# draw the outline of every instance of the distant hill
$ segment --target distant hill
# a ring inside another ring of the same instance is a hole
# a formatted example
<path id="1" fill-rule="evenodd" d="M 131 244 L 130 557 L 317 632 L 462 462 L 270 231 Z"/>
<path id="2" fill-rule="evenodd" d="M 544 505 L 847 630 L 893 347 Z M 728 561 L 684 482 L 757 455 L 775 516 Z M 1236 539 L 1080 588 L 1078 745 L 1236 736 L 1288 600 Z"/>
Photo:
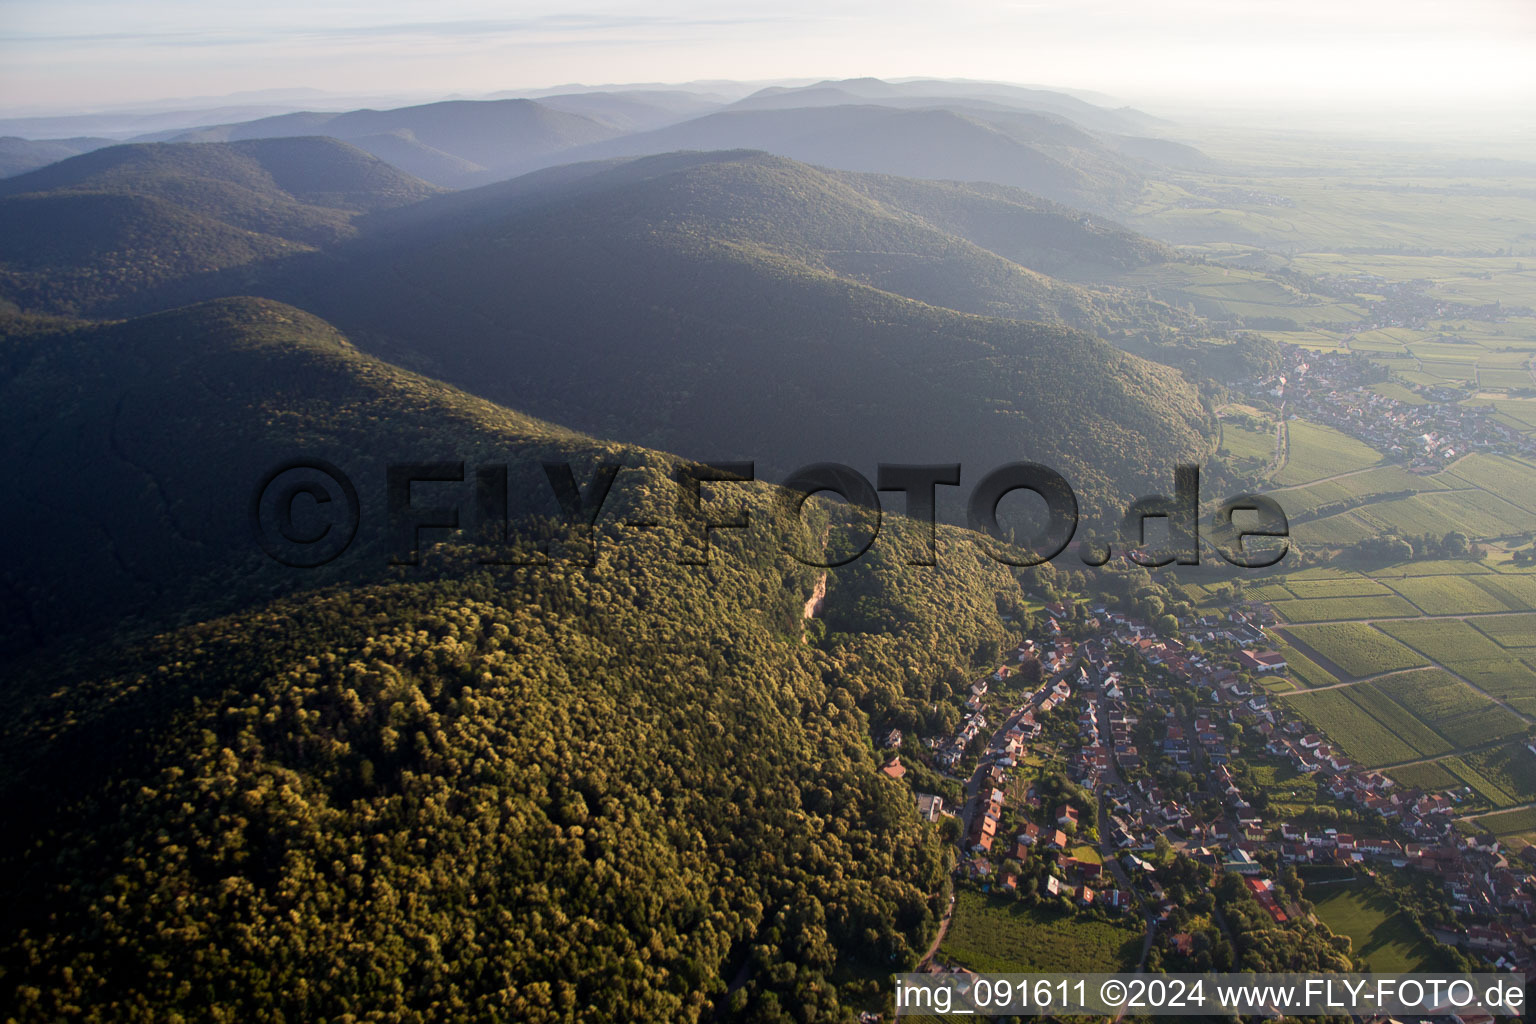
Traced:
<path id="1" fill-rule="evenodd" d="M 705 114 L 721 107 L 724 103 L 690 92 L 671 90 L 619 90 L 543 95 L 536 99 L 541 105 L 582 115 L 611 125 L 624 131 L 640 131 L 652 129 Z"/>
<path id="2" fill-rule="evenodd" d="M 629 135 L 570 151 L 568 159 L 595 159 L 690 150 L 759 149 L 800 161 L 838 169 L 898 175 L 905 177 L 994 183 L 1018 187 L 1047 198 L 1082 207 L 1105 210 L 1140 191 L 1144 176 L 1142 167 L 1083 130 L 1054 116 L 1018 111 L 976 111 L 937 107 L 914 109 L 863 104 L 760 110 L 726 110 L 654 131 Z"/>
<path id="3" fill-rule="evenodd" d="M 1064 92 L 989 82 L 924 79 L 900 82 L 889 82 L 873 78 L 830 80 L 798 88 L 768 87 L 737 102 L 731 109 L 774 109 L 867 102 L 902 105 L 978 104 L 1048 113 L 1065 118 L 1085 128 L 1116 133 L 1142 133 L 1158 120 L 1130 107 L 1112 109 Z"/>
<path id="4" fill-rule="evenodd" d="M 323 135 L 352 142 L 410 173 L 437 184 L 454 187 L 491 181 L 547 165 L 562 151 L 618 135 L 624 130 L 610 123 L 533 100 L 511 99 L 488 101 L 451 101 L 387 110 L 359 110 L 342 113 L 291 113 L 247 122 L 195 129 L 169 135 L 170 141 L 221 142 L 294 136 Z"/>
<path id="5" fill-rule="evenodd" d="M 349 237 L 357 214 L 415 202 L 442 191 L 348 144 L 321 138 L 292 138 L 209 145 L 136 144 L 103 148 L 0 182 L 0 295 L 32 311 L 77 314 L 112 313 L 132 296 L 156 293 L 156 303 L 176 300 L 175 286 L 202 274 L 241 266 Z"/>
<path id="6" fill-rule="evenodd" d="M 12 136 L 0 137 L 0 178 L 11 177 L 94 149 L 113 144 L 111 139 L 86 137 L 45 140 L 33 140 Z"/>
<path id="7" fill-rule="evenodd" d="M 400 211 L 324 261 L 302 260 L 268 292 L 322 314 L 371 351 L 509 405 L 597 436 L 617 437 L 693 457 L 754 457 L 780 473 L 805 462 L 838 459 L 870 468 L 876 460 L 961 459 L 981 470 L 1026 456 L 1054 465 L 1100 496 L 1154 480 L 1162 487 L 1172 461 L 1203 451 L 1204 410 L 1182 375 L 1129 356 L 1061 323 L 1083 296 L 876 197 L 902 185 L 842 177 L 762 153 L 661 156 L 606 168 L 564 168 Z M 1127 260 L 1156 256 L 1100 225 L 1077 233 L 1095 259 L 1116 251 Z M 1057 326 L 958 312 L 936 303 L 990 302 L 1057 320 Z M 937 214 L 962 221 L 964 202 L 929 198 Z M 1064 244 L 1070 249 L 1070 221 L 1049 212 Z M 976 198 L 1009 210 L 1008 198 Z"/>

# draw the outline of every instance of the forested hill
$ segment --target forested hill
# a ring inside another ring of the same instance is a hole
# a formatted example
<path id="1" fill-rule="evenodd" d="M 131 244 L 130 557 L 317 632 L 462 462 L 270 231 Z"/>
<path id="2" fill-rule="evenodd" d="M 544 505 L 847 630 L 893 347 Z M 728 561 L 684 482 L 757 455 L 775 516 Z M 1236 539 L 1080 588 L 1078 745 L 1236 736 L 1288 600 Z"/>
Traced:
<path id="1" fill-rule="evenodd" d="M 412 203 L 444 191 L 343 142 L 325 138 L 288 138 L 205 145 L 137 144 L 98 149 L 0 182 L 0 296 L 32 312 L 99 315 L 164 308 L 185 298 L 176 286 L 202 275 L 289 255 L 351 236 L 357 214 Z M 155 297 L 132 304 L 125 299 L 147 294 Z"/>
<path id="2" fill-rule="evenodd" d="M 752 513 L 752 531 L 716 531 L 709 567 L 679 566 L 680 533 L 604 526 L 598 559 L 523 569 L 481 566 L 477 549 L 438 549 L 426 565 L 371 584 L 304 593 L 147 640 L 23 662 L 0 699 L 0 797 L 11 810 L 0 850 L 6 1014 L 20 1020 L 161 1021 L 179 1017 L 239 1020 L 789 1020 L 803 1011 L 834 1019 L 863 1005 L 895 966 L 910 964 L 932 934 L 946 863 L 938 835 L 918 824 L 908 788 L 878 774 L 868 713 L 916 725 L 1000 648 L 999 604 L 1017 610 L 1015 579 L 958 534 L 941 528 L 938 568 L 912 568 L 884 541 L 861 562 L 832 572 L 838 627 L 811 645 L 801 642 L 799 612 L 815 574 L 779 552 L 803 528 L 782 522 L 761 486 L 739 488 Z M 668 477 L 643 471 L 621 504 L 673 497 Z M 445 425 L 436 443 L 465 444 Z"/>
<path id="3" fill-rule="evenodd" d="M 266 300 L 234 297 L 118 323 L 88 324 L 43 318 L 0 320 L 0 426 L 16 453 L 10 492 L 0 509 L 5 536 L 18 540 L 1 571 L 0 649 L 17 649 L 113 623 L 127 631 L 198 620 L 290 589 L 376 578 L 392 552 L 385 525 L 385 468 L 390 462 L 467 461 L 467 482 L 457 496 L 469 525 L 477 465 L 507 465 L 511 514 L 557 515 L 560 509 L 538 465 L 543 458 L 569 459 L 581 485 L 599 460 L 668 466 L 669 458 L 631 446 L 597 442 L 362 355 L 331 326 L 299 310 Z M 355 544 L 333 563 L 301 572 L 276 564 L 258 547 L 250 521 L 250 498 L 266 473 L 296 458 L 328 460 L 356 482 L 362 523 Z"/>
<path id="4" fill-rule="evenodd" d="M 367 349 L 500 402 L 595 435 L 617 437 L 695 458 L 753 458 L 773 473 L 829 458 L 872 470 L 875 461 L 962 461 L 981 471 L 1026 457 L 1054 466 L 1095 497 L 1168 487 L 1174 462 L 1196 460 L 1208 447 L 1209 416 L 1189 380 L 1062 324 L 968 314 L 939 303 L 993 298 L 1036 307 L 1070 299 L 1072 291 L 824 172 L 763 153 L 676 154 L 596 173 L 572 171 L 434 201 L 393 216 L 325 259 L 301 260 L 266 285 L 269 293 L 322 315 Z"/>

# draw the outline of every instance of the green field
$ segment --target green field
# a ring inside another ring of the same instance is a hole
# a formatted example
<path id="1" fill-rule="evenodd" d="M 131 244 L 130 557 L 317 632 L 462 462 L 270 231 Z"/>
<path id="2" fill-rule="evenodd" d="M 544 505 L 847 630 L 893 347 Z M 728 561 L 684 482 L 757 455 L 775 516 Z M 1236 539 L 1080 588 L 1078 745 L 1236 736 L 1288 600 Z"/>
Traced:
<path id="1" fill-rule="evenodd" d="M 1291 626 L 1286 630 L 1294 639 L 1308 646 L 1352 677 L 1360 677 L 1425 665 L 1427 660 L 1394 639 L 1364 623 L 1337 622 Z"/>
<path id="2" fill-rule="evenodd" d="M 1419 614 L 1419 609 L 1400 596 L 1391 594 L 1384 596 L 1370 596 L 1284 600 L 1273 601 L 1276 612 L 1290 622 L 1305 623 L 1328 622 L 1345 619 L 1409 617 Z"/>
<path id="3" fill-rule="evenodd" d="M 1458 576 L 1424 576 L 1404 578 L 1393 582 L 1392 587 L 1427 615 L 1455 615 L 1471 613 L 1510 611 L 1514 609 L 1469 578 Z"/>
<path id="4" fill-rule="evenodd" d="M 1377 629 L 1440 662 L 1474 661 L 1481 659 L 1509 659 L 1504 651 L 1468 622 L 1456 619 L 1418 619 L 1379 623 Z"/>
<path id="5" fill-rule="evenodd" d="M 1271 631 L 1269 635 L 1275 642 L 1276 648 L 1285 656 L 1288 676 L 1308 688 L 1332 685 L 1340 680 L 1285 640 L 1278 633 Z"/>
<path id="6" fill-rule="evenodd" d="M 1459 757 L 1451 756 L 1440 760 L 1440 764 L 1459 778 L 1490 804 L 1496 807 L 1506 806 L 1520 802 L 1515 795 Z"/>
<path id="7" fill-rule="evenodd" d="M 1025 905 L 1010 898 L 988 896 L 962 889 L 958 894 L 952 921 L 938 954 L 941 959 L 981 972 L 1022 973 L 1057 972 L 1113 972 L 1127 969 L 1138 961 L 1142 942 L 1140 923 L 1115 924 L 1082 918 L 1070 912 Z"/>
<path id="8" fill-rule="evenodd" d="M 1276 439 L 1274 430 L 1257 431 L 1235 422 L 1223 422 L 1221 428 L 1221 445 L 1231 457 L 1238 459 L 1249 458 L 1258 460 L 1267 465 L 1275 455 Z"/>
<path id="9" fill-rule="evenodd" d="M 1358 506 L 1379 495 L 1438 490 L 1448 486 L 1433 478 L 1410 473 L 1401 467 L 1389 465 L 1326 481 L 1270 492 L 1292 518 L 1313 514 L 1322 507 L 1339 505 Z M 1455 486 L 1467 486 L 1458 480 Z"/>
<path id="10" fill-rule="evenodd" d="M 1435 727 L 1458 747 L 1470 747 L 1522 733 L 1525 728 L 1525 722 L 1513 713 L 1494 704 L 1488 703 L 1466 715 L 1436 720 Z"/>
<path id="11" fill-rule="evenodd" d="M 1349 936 L 1352 942 L 1351 956 L 1355 960 L 1356 968 L 1380 973 L 1426 971 L 1443 966 L 1443 959 L 1432 943 L 1425 939 L 1405 913 L 1372 883 L 1362 881 L 1357 883 L 1323 886 L 1307 889 L 1307 897 L 1313 900 L 1316 915 L 1336 933 Z"/>
<path id="12" fill-rule="evenodd" d="M 1517 615 L 1479 618 L 1471 621 L 1473 626 L 1504 648 L 1521 648 L 1536 647 L 1536 612 L 1528 612 Z"/>
<path id="13" fill-rule="evenodd" d="M 1477 585 L 1502 600 L 1512 609 L 1522 611 L 1536 610 L 1536 574 L 1524 572 L 1480 575 L 1472 578 Z"/>
<path id="14" fill-rule="evenodd" d="M 1516 810 L 1486 815 L 1475 820 L 1479 828 L 1499 836 L 1536 831 L 1536 808 L 1525 808 Z"/>
<path id="15" fill-rule="evenodd" d="M 1420 788 L 1430 791 L 1438 791 L 1459 787 L 1463 782 L 1435 761 L 1406 766 L 1392 770 L 1393 779 L 1403 786 Z"/>
<path id="16" fill-rule="evenodd" d="M 1347 696 L 1347 689 L 1311 692 L 1301 691 L 1276 698 L 1290 706 L 1351 758 L 1368 766 L 1376 766 L 1414 759 L 1425 755 L 1378 721 L 1362 707 Z"/>
<path id="17" fill-rule="evenodd" d="M 1377 680 L 1374 685 L 1383 693 L 1412 711 L 1420 719 L 1431 724 L 1466 716 L 1490 705 L 1486 698 L 1477 693 L 1464 683 L 1439 668 L 1431 668 L 1421 671 L 1399 673 Z"/>
<path id="18" fill-rule="evenodd" d="M 1505 656 L 1497 659 L 1458 661 L 1447 661 L 1447 667 L 1460 674 L 1474 685 L 1492 695 L 1508 702 L 1518 710 L 1529 715 L 1536 711 L 1536 672 L 1524 661 Z"/>
<path id="19" fill-rule="evenodd" d="M 1481 776 L 1522 802 L 1536 800 L 1536 757 L 1527 746 L 1528 738 L 1523 736 L 1490 750 L 1463 755 L 1463 760 Z"/>
<path id="20" fill-rule="evenodd" d="M 1284 586 L 1297 598 L 1306 599 L 1377 596 L 1389 596 L 1393 593 L 1388 587 L 1366 576 L 1353 576 L 1343 579 L 1326 579 L 1312 580 L 1288 578 Z"/>
<path id="21" fill-rule="evenodd" d="M 1305 484 L 1335 475 L 1367 468 L 1378 464 L 1382 458 L 1379 452 L 1332 428 L 1297 419 L 1289 421 L 1287 427 L 1289 440 L 1285 464 L 1274 476 L 1275 482 L 1282 485 Z"/>
<path id="22" fill-rule="evenodd" d="M 1474 453 L 1460 460 L 1449 470 L 1450 474 L 1524 509 L 1536 509 L 1536 467 L 1509 457 Z M 1524 374 L 1526 386 L 1530 386 L 1532 382 L 1529 374 Z"/>
<path id="23" fill-rule="evenodd" d="M 1405 707 L 1369 683 L 1363 683 L 1340 690 L 1386 728 L 1423 755 L 1430 756 L 1451 752 L 1453 745 L 1417 718 Z"/>

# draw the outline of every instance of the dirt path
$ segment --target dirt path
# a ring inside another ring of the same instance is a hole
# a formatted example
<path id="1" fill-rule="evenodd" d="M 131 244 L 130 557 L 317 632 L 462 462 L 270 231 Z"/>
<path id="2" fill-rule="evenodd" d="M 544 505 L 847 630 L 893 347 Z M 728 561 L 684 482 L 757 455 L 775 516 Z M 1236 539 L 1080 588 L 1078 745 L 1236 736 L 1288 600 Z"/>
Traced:
<path id="1" fill-rule="evenodd" d="M 930 946 L 919 961 L 915 969 L 920 971 L 932 961 L 946 935 L 951 922 L 955 904 L 955 897 L 952 885 L 948 885 L 949 893 L 946 909 L 941 919 L 937 933 Z"/>

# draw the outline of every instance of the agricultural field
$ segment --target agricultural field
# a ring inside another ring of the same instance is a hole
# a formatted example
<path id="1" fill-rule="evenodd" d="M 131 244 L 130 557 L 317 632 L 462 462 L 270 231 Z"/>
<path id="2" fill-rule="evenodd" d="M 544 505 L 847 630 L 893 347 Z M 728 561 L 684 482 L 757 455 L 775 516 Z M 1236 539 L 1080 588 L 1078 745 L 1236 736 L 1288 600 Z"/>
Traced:
<path id="1" fill-rule="evenodd" d="M 1297 419 L 1287 423 L 1288 443 L 1285 463 L 1274 476 L 1275 482 L 1282 485 L 1306 484 L 1339 474 L 1356 471 L 1377 465 L 1382 459 L 1380 453 L 1360 442 L 1332 428 Z"/>
<path id="2" fill-rule="evenodd" d="M 1455 615 L 1515 610 L 1470 578 L 1458 576 L 1415 576 L 1394 581 L 1391 586 L 1426 615 Z"/>
<path id="3" fill-rule="evenodd" d="M 1476 585 L 1503 601 L 1513 610 L 1526 611 L 1536 608 L 1536 574 L 1526 571 L 1518 573 L 1504 573 L 1483 575 L 1473 578 Z M 1536 634 L 1530 634 L 1532 641 L 1536 644 Z"/>
<path id="4" fill-rule="evenodd" d="M 1476 819 L 1475 823 L 1479 829 L 1500 836 L 1536 832 L 1536 808 L 1524 808 L 1515 810 L 1486 815 Z"/>
<path id="5" fill-rule="evenodd" d="M 1282 505 L 1288 516 L 1294 519 L 1313 514 L 1324 507 L 1361 505 L 1380 495 L 1445 489 L 1448 485 L 1433 478 L 1412 474 L 1398 466 L 1387 465 L 1331 480 L 1275 490 L 1267 493 Z M 1467 486 L 1464 482 L 1457 481 L 1459 486 Z"/>
<path id="6" fill-rule="evenodd" d="M 1253 430 L 1239 423 L 1227 421 L 1222 423 L 1220 445 L 1234 459 L 1255 459 L 1267 464 L 1273 459 L 1276 447 L 1275 430 L 1259 431 Z"/>
<path id="7" fill-rule="evenodd" d="M 1448 667 L 1457 672 L 1478 688 L 1508 703 L 1524 714 L 1536 714 L 1536 674 L 1526 660 L 1504 659 L 1446 663 Z"/>
<path id="8" fill-rule="evenodd" d="M 1503 648 L 1536 648 L 1536 612 L 1526 612 L 1518 615 L 1479 618 L 1471 621 L 1473 626 Z"/>
<path id="9" fill-rule="evenodd" d="M 1420 788 L 1430 791 L 1447 790 L 1464 784 L 1458 778 L 1436 762 L 1425 762 L 1394 769 L 1391 773 L 1396 782 L 1403 786 Z"/>
<path id="10" fill-rule="evenodd" d="M 1285 588 L 1297 598 L 1305 599 L 1374 596 L 1389 596 L 1394 592 L 1383 584 L 1364 576 L 1354 575 L 1345 578 L 1335 579 L 1309 579 L 1287 578 Z"/>
<path id="11" fill-rule="evenodd" d="M 1492 807 L 1508 806 L 1521 802 L 1513 793 L 1486 776 L 1460 757 L 1452 756 L 1439 760 L 1441 765 L 1456 776 Z"/>
<path id="12" fill-rule="evenodd" d="M 1338 667 L 1347 677 L 1361 677 L 1428 664 L 1423 657 L 1368 624 L 1347 622 L 1333 622 L 1308 625 L 1289 626 L 1283 631 L 1291 639 L 1318 653 L 1324 661 L 1323 667 L 1328 668 L 1327 661 Z"/>
<path id="13" fill-rule="evenodd" d="M 1332 685 L 1340 680 L 1336 677 L 1282 638 L 1278 633 L 1271 631 L 1270 636 L 1275 642 L 1276 649 L 1285 656 L 1287 664 L 1286 675 L 1303 687 L 1312 688 Z"/>
<path id="14" fill-rule="evenodd" d="M 1381 502 L 1350 513 L 1379 535 L 1393 529 L 1407 535 L 1442 534 L 1450 532 L 1462 532 L 1473 538 L 1483 539 L 1518 535 L 1532 528 L 1532 516 L 1506 501 L 1486 492 L 1468 489 L 1427 491 L 1407 497 Z"/>
<path id="15" fill-rule="evenodd" d="M 1475 453 L 1458 461 L 1442 476 L 1458 478 L 1470 485 L 1489 492 L 1521 508 L 1536 509 L 1536 467 L 1513 458 Z"/>
<path id="16" fill-rule="evenodd" d="M 1412 619 L 1379 623 L 1377 628 L 1408 646 L 1443 663 L 1491 659 L 1507 659 L 1505 651 L 1466 621 L 1455 619 Z"/>
<path id="17" fill-rule="evenodd" d="M 1119 924 L 1078 917 L 1072 912 L 1025 905 L 1009 898 L 962 890 L 958 892 L 952 922 L 937 957 L 979 972 L 1021 973 L 1042 972 L 1113 972 L 1126 969 L 1138 961 L 1142 942 L 1141 929 L 1130 923 Z"/>
<path id="18" fill-rule="evenodd" d="M 1469 747 L 1522 733 L 1525 728 L 1525 722 L 1513 713 L 1497 705 L 1489 704 L 1463 716 L 1436 721 L 1437 728 L 1458 747 Z"/>
<path id="19" fill-rule="evenodd" d="M 1431 668 L 1421 671 L 1405 672 L 1379 679 L 1374 684 L 1380 691 L 1410 710 L 1425 723 L 1439 723 L 1473 714 L 1490 705 L 1487 699 L 1462 682 L 1441 669 Z"/>
<path id="20" fill-rule="evenodd" d="M 1484 778 L 1524 802 L 1536 800 L 1536 755 L 1528 748 L 1529 736 L 1523 736 L 1493 749 L 1462 755 L 1464 761 Z"/>
<path id="21" fill-rule="evenodd" d="M 1382 973 L 1426 971 L 1444 967 L 1443 957 L 1432 943 L 1425 939 L 1405 912 L 1373 883 L 1363 880 L 1357 883 L 1322 886 L 1307 890 L 1307 897 L 1313 901 L 1316 915 L 1335 933 L 1349 936 L 1352 942 L 1351 955 L 1358 969 Z"/>
<path id="22" fill-rule="evenodd" d="M 1370 715 L 1366 710 L 1348 697 L 1346 689 L 1288 693 L 1276 698 L 1288 705 L 1353 759 L 1368 766 L 1377 766 L 1416 759 L 1425 755 Z"/>
<path id="23" fill-rule="evenodd" d="M 1420 614 L 1419 609 L 1405 598 L 1395 594 L 1375 596 L 1281 600 L 1272 600 L 1275 611 L 1290 623 L 1324 623 L 1340 620 L 1410 617 Z"/>
<path id="24" fill-rule="evenodd" d="M 1423 755 L 1430 756 L 1452 752 L 1452 744 L 1421 721 L 1403 705 L 1368 683 L 1348 687 L 1340 691 L 1390 731 Z"/>

